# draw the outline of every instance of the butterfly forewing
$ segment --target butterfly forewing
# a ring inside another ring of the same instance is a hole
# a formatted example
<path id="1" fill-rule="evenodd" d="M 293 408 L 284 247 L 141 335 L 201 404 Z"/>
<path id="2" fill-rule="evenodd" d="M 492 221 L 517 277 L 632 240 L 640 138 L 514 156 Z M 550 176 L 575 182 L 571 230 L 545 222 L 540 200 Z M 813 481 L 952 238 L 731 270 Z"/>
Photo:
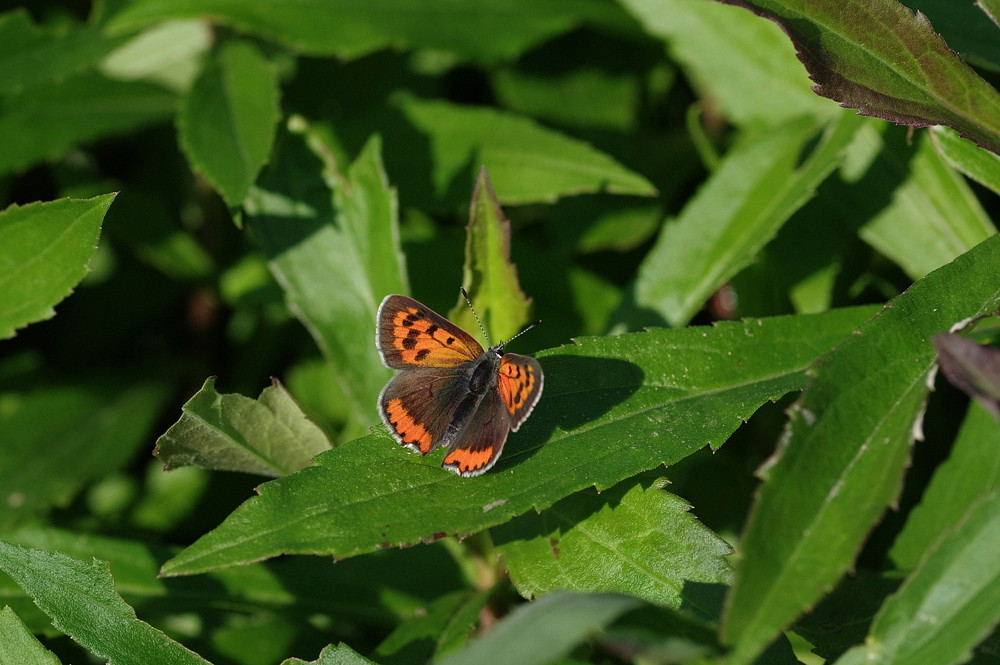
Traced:
<path id="1" fill-rule="evenodd" d="M 416 367 L 451 367 L 474 360 L 484 351 L 479 343 L 463 330 L 432 310 L 412 299 L 401 295 L 390 295 L 383 300 L 378 312 L 376 338 L 378 348 L 384 363 L 392 369 L 404 369 Z"/>
<path id="2" fill-rule="evenodd" d="M 409 371 L 397 374 L 382 390 L 379 400 L 379 410 L 383 421 L 400 443 L 423 454 L 429 453 L 440 445 L 449 424 L 452 420 L 461 395 L 456 393 L 460 391 L 461 384 L 455 381 L 456 370 L 449 368 L 416 368 Z"/>

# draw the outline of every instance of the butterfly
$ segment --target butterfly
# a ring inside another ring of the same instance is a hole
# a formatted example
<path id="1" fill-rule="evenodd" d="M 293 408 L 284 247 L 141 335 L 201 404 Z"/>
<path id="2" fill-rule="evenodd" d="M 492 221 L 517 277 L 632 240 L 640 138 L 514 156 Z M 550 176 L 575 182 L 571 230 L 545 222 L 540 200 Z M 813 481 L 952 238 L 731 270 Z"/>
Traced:
<path id="1" fill-rule="evenodd" d="M 467 332 L 416 300 L 402 295 L 388 295 L 382 302 L 377 313 L 376 344 L 384 365 L 398 372 L 381 391 L 378 402 L 381 418 L 399 443 L 424 455 L 440 447 L 448 448 L 441 465 L 465 477 L 479 476 L 489 470 L 498 459 L 510 431 L 516 431 L 531 413 L 542 392 L 543 374 L 541 366 L 534 358 L 504 352 L 504 342 L 485 349 Z"/>

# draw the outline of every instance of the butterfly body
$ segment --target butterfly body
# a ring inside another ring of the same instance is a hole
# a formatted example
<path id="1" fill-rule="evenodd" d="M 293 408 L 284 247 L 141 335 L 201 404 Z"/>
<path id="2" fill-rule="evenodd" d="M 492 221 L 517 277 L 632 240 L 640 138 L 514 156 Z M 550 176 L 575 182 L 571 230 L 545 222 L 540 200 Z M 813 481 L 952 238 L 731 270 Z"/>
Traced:
<path id="1" fill-rule="evenodd" d="M 509 432 L 517 430 L 530 413 L 541 394 L 543 378 L 541 367 L 533 358 L 504 352 L 503 343 L 484 349 L 468 333 L 417 301 L 402 295 L 389 295 L 382 301 L 377 316 L 376 343 L 384 364 L 398 372 L 382 390 L 378 402 L 380 415 L 394 437 L 403 445 L 424 455 L 442 446 L 448 449 L 442 465 L 463 476 L 479 476 L 493 466 L 500 454 Z"/>

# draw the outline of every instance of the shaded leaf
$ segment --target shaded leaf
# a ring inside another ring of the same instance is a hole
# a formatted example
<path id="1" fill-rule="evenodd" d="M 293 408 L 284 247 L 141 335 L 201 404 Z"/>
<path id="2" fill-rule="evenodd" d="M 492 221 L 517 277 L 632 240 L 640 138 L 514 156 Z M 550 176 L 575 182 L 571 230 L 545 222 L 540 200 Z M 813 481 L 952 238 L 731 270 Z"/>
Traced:
<path id="1" fill-rule="evenodd" d="M 942 538 L 920 563 L 896 594 L 888 599 L 876 617 L 864 645 L 852 649 L 837 661 L 838 665 L 881 663 L 900 663 L 934 665 L 949 665 L 963 663 L 971 659 L 973 647 L 990 634 L 1000 619 L 1000 603 L 995 602 L 1000 595 L 1000 492 L 995 490 L 972 506 L 962 520 Z"/>
<path id="2" fill-rule="evenodd" d="M 909 570 L 915 568 L 925 553 L 944 532 L 958 523 L 976 499 L 1000 486 L 1000 455 L 995 454 L 1000 446 L 1000 427 L 993 416 L 979 403 L 972 402 L 953 444 L 948 459 L 937 468 L 918 505 L 911 511 L 903 528 L 892 545 L 889 555 L 898 569 Z"/>
<path id="3" fill-rule="evenodd" d="M 302 124 L 299 135 L 285 135 L 277 161 L 268 168 L 246 202 L 248 226 L 264 247 L 271 271 L 283 290 L 288 307 L 307 328 L 340 382 L 347 409 L 359 433 L 379 420 L 375 406 L 379 391 L 392 373 L 383 366 L 373 341 L 377 306 L 386 294 L 408 292 L 398 235 L 396 197 L 385 176 L 380 156 L 381 142 L 374 137 L 346 172 L 341 172 L 318 131 Z"/>
<path id="4" fill-rule="evenodd" d="M 868 531 L 890 503 L 896 500 L 913 439 L 917 435 L 927 391 L 927 379 L 937 360 L 930 338 L 960 320 L 995 310 L 1000 304 L 994 270 L 1000 259 L 1000 236 L 995 236 L 920 281 L 889 303 L 881 314 L 867 322 L 810 370 L 814 378 L 790 414 L 790 423 L 777 451 L 762 472 L 764 479 L 742 541 L 742 558 L 729 599 L 723 632 L 733 663 L 749 663 L 797 616 L 812 605 L 849 569 Z"/>
<path id="5" fill-rule="evenodd" d="M 972 143 L 962 138 L 955 132 L 946 127 L 936 126 L 930 129 L 930 134 L 938 151 L 950 165 L 991 190 L 996 194 L 1000 194 L 1000 156 L 977 147 Z"/>
<path id="6" fill-rule="evenodd" d="M 689 512 L 690 506 L 681 498 L 664 491 L 665 481 L 661 480 L 648 487 L 627 481 L 601 493 L 588 489 L 569 496 L 540 513 L 528 513 L 492 530 L 492 535 L 518 591 L 528 598 L 560 589 L 577 591 L 630 593 L 653 603 L 674 608 L 690 608 L 702 618 L 718 619 L 723 586 L 731 582 L 730 546 L 701 523 Z"/>
<path id="7" fill-rule="evenodd" d="M 257 400 L 234 394 L 221 395 L 214 390 L 214 378 L 209 378 L 198 392 L 184 405 L 181 418 L 158 439 L 154 453 L 168 469 L 191 466 L 259 474 L 273 477 L 286 475 L 306 466 L 315 455 L 331 447 L 324 433 L 307 418 L 279 381 L 272 379 L 272 385 L 264 389 Z"/>
<path id="8" fill-rule="evenodd" d="M 0 541 L 0 569 L 9 575 L 31 595 L 35 602 L 52 620 L 54 626 L 93 654 L 115 665 L 164 665 L 205 664 L 205 660 L 150 625 L 138 619 L 134 611 L 115 591 L 108 564 L 95 559 L 91 564 L 58 553 L 29 549 Z"/>
<path id="9" fill-rule="evenodd" d="M 44 648 L 9 606 L 4 606 L 0 611 L 0 663 L 23 665 L 60 665 L 60 660 L 51 652 Z"/>
<path id="10" fill-rule="evenodd" d="M 501 523 L 532 508 L 541 509 L 576 491 L 594 485 L 603 490 L 639 472 L 674 462 L 707 445 L 717 447 L 762 404 L 802 386 L 804 369 L 873 313 L 873 308 L 858 308 L 800 317 L 783 317 L 680 330 L 654 330 L 611 338 L 584 338 L 572 345 L 537 354 L 546 376 L 545 392 L 532 416 L 510 440 L 494 471 L 471 481 L 440 467 L 440 453 L 421 457 L 401 448 L 384 428 L 318 456 L 313 466 L 258 487 L 260 495 L 248 500 L 221 525 L 164 565 L 164 575 L 189 574 L 286 553 L 319 553 L 347 557 L 383 547 L 472 532 Z"/>
<path id="11" fill-rule="evenodd" d="M 613 594 L 576 594 L 565 592 L 555 592 L 516 608 L 496 625 L 488 634 L 467 644 L 464 648 L 439 661 L 440 665 L 481 665 L 517 663 L 521 665 L 530 665 L 556 662 L 569 653 L 571 649 L 623 614 L 640 606 L 642 601 L 631 597 Z"/>
<path id="12" fill-rule="evenodd" d="M 1000 350 L 980 344 L 951 332 L 937 334 L 931 339 L 938 352 L 938 363 L 943 373 L 953 385 L 971 397 L 977 400 L 1000 421 Z"/>
<path id="13" fill-rule="evenodd" d="M 510 223 L 501 209 L 484 166 L 478 175 L 470 207 L 470 219 L 466 233 L 465 262 L 463 273 L 463 285 L 468 291 L 474 306 L 493 343 L 511 339 L 528 323 L 530 302 L 521 289 L 517 276 L 517 270 L 510 257 L 511 241 Z M 460 295 L 457 303 L 450 312 L 448 318 L 468 331 L 477 331 L 479 326 L 465 298 Z"/>
<path id="14" fill-rule="evenodd" d="M 355 651 L 345 644 L 341 643 L 336 645 L 329 645 L 323 649 L 318 658 L 314 661 L 303 661 L 297 658 L 292 658 L 284 660 L 281 665 L 371 665 L 373 661 L 368 660 L 360 655 Z"/>
<path id="15" fill-rule="evenodd" d="M 0 340 L 12 337 L 17 329 L 39 320 L 51 318 L 55 314 L 53 307 L 71 293 L 73 288 L 88 272 L 87 266 L 95 250 L 103 219 L 116 194 L 107 194 L 86 200 L 65 199 L 9 207 L 0 213 L 0 293 Z"/>
<path id="16" fill-rule="evenodd" d="M 385 663 L 429 662 L 432 656 L 436 659 L 460 647 L 477 623 L 481 611 L 490 597 L 490 592 L 478 592 L 460 590 L 439 597 L 430 604 L 426 611 L 400 624 L 376 649 L 376 655 Z"/>
<path id="17" fill-rule="evenodd" d="M 728 4 L 742 6 L 778 23 L 790 37 L 816 85 L 814 91 L 862 113 L 909 126 L 948 125 L 966 137 L 996 153 L 1000 151 L 1000 94 L 955 54 L 936 32 L 923 14 L 915 14 L 895 0 L 815 0 L 805 5 L 794 0 L 720 0 Z"/>
<path id="18" fill-rule="evenodd" d="M 226 41 L 219 50 L 206 59 L 204 69 L 182 101 L 177 120 L 180 144 L 193 167 L 204 174 L 231 207 L 240 206 L 270 153 L 277 122 L 280 116 L 277 77 L 272 67 L 251 43 L 240 41 Z"/>
<path id="19" fill-rule="evenodd" d="M 685 325 L 720 285 L 750 263 L 786 220 L 812 196 L 816 187 L 839 163 L 850 141 L 863 123 L 853 116 L 843 115 L 823 135 L 818 145 L 805 158 L 801 154 L 814 131 L 813 122 L 800 120 L 746 139 L 728 153 L 718 168 L 687 204 L 678 218 L 665 226 L 651 251 L 647 254 L 639 268 L 635 286 L 635 305 L 642 310 L 651 310 L 673 326 Z"/>

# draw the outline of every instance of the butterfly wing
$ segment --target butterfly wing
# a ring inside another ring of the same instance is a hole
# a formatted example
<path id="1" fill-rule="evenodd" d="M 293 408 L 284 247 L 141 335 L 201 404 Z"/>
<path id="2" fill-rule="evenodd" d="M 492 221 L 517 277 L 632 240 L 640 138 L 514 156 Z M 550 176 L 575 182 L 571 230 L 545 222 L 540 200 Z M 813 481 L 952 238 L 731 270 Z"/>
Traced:
<path id="1" fill-rule="evenodd" d="M 498 372 L 498 387 L 504 408 L 510 419 L 510 429 L 516 431 L 530 414 L 541 395 L 543 384 L 543 374 L 540 364 L 533 358 L 517 354 L 505 353 L 501 359 Z"/>
<path id="2" fill-rule="evenodd" d="M 494 389 L 486 394 L 480 402 L 468 425 L 450 446 L 441 465 L 465 477 L 471 477 L 483 474 L 493 466 L 499 457 L 511 427 L 507 411 L 499 392 Z"/>
<path id="3" fill-rule="evenodd" d="M 464 381 L 457 380 L 461 370 L 454 368 L 434 368 L 416 367 L 397 374 L 383 388 L 378 401 L 380 414 L 388 429 L 401 444 L 425 455 L 439 446 L 463 396 Z"/>
<path id="4" fill-rule="evenodd" d="M 453 367 L 476 359 L 484 351 L 479 343 L 466 332 L 437 313 L 417 301 L 403 295 L 389 295 L 382 302 L 377 313 L 376 343 L 384 364 L 392 369 L 405 369 L 415 367 Z"/>

